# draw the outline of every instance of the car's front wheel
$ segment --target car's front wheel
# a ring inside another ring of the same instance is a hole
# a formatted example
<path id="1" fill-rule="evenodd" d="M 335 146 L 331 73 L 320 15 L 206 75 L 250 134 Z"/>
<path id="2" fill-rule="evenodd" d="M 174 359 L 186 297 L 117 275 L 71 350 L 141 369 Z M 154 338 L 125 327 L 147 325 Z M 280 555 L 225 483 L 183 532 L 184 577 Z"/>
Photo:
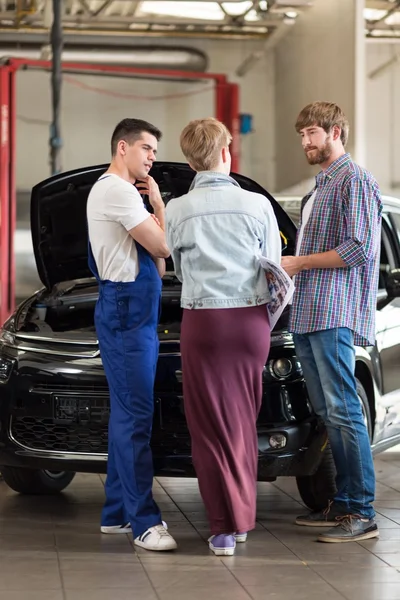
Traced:
<path id="1" fill-rule="evenodd" d="M 38 470 L 4 466 L 0 468 L 4 480 L 7 485 L 15 491 L 27 495 L 51 495 L 59 493 L 65 489 L 71 482 L 75 476 L 75 472 L 58 471 Z"/>
<path id="2" fill-rule="evenodd" d="M 321 461 L 317 470 L 313 475 L 296 478 L 298 490 L 305 505 L 313 511 L 318 511 L 327 507 L 329 502 L 334 496 L 336 492 L 336 486 L 335 481 L 336 471 L 331 450 L 328 444 L 325 450 Z"/>
<path id="3" fill-rule="evenodd" d="M 336 492 L 336 485 L 335 483 L 336 471 L 331 450 L 328 443 L 318 469 L 314 475 L 301 477 L 296 477 L 298 490 L 303 501 L 311 510 L 316 511 L 321 510 L 327 507 L 329 501 L 333 499 Z M 357 390 L 357 394 L 361 407 L 364 422 L 367 429 L 370 440 L 372 440 L 372 434 L 373 428 L 370 409 L 367 394 L 363 385 L 360 380 L 356 378 Z"/>

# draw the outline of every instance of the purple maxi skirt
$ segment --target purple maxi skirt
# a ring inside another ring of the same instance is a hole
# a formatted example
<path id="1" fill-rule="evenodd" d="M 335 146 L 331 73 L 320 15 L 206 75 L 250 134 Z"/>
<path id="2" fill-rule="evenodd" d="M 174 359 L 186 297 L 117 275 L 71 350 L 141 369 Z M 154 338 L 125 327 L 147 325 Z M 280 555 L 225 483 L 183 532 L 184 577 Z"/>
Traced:
<path id="1" fill-rule="evenodd" d="M 262 371 L 268 356 L 270 345 L 270 330 L 266 305 L 241 308 L 184 310 L 181 332 L 181 345 L 184 401 L 185 412 L 192 443 L 192 456 L 201 494 L 206 508 L 212 534 L 228 533 L 249 531 L 255 527 L 256 509 L 256 492 L 258 449 L 256 423 L 262 400 Z"/>

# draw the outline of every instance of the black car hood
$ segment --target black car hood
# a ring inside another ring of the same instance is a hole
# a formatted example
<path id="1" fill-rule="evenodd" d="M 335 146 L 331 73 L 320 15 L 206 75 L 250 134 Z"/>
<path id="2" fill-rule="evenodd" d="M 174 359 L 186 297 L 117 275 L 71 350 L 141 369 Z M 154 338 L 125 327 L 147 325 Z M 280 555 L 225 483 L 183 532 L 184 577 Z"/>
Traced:
<path id="1" fill-rule="evenodd" d="M 86 211 L 87 198 L 91 188 L 96 181 L 109 166 L 109 164 L 88 167 L 63 173 L 45 180 L 34 187 L 31 196 L 31 225 L 33 245 L 39 277 L 47 289 L 51 289 L 56 283 L 93 276 L 88 267 L 88 241 Z M 150 173 L 158 183 L 163 197 L 166 204 L 171 198 L 186 194 L 196 173 L 187 165 L 182 163 L 156 162 Z M 270 199 L 280 224 L 284 220 L 288 228 L 294 231 L 294 227 L 287 215 L 270 194 L 255 182 L 244 176 L 232 174 L 242 188 L 263 194 Z"/>

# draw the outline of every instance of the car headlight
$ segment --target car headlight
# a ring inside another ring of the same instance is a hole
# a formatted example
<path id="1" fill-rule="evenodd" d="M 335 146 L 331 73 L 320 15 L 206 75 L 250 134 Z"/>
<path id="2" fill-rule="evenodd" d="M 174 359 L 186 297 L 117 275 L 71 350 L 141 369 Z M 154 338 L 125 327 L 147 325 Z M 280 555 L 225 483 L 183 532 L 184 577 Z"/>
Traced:
<path id="1" fill-rule="evenodd" d="M 7 329 L 1 328 L 0 331 L 0 344 L 3 343 L 7 345 L 14 345 L 15 343 L 15 336 L 9 331 Z"/>
<path id="2" fill-rule="evenodd" d="M 15 361 L 13 361 L 9 359 L 0 357 L 0 383 L 6 383 L 8 380 L 11 374 L 14 362 Z"/>
<path id="3" fill-rule="evenodd" d="M 15 361 L 5 356 L 0 356 L 0 384 L 7 383 L 11 374 Z M 11 332 L 4 328 L 0 328 L 0 351 L 3 346 L 15 346 L 15 337 Z"/>
<path id="4" fill-rule="evenodd" d="M 293 368 L 292 363 L 288 358 L 280 358 L 278 359 L 269 361 L 269 369 L 271 374 L 274 378 L 281 379 L 285 379 L 290 376 Z"/>
<path id="5" fill-rule="evenodd" d="M 263 372 L 263 376 L 267 381 L 276 380 L 274 381 L 292 380 L 296 380 L 302 377 L 302 370 L 301 365 L 296 356 L 289 357 L 291 358 L 283 357 L 275 359 L 270 359 L 264 368 Z"/>

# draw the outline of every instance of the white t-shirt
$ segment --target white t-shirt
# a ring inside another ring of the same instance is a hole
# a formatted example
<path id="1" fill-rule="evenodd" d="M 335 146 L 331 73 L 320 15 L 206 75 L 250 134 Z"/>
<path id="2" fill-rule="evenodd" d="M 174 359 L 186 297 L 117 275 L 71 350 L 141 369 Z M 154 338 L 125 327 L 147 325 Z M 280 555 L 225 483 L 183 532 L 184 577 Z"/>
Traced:
<path id="1" fill-rule="evenodd" d="M 317 190 L 316 188 L 304 207 L 301 217 L 302 222 L 301 226 L 297 240 L 296 249 L 295 255 L 298 256 L 300 249 L 304 233 L 304 230 L 307 223 L 311 214 Z M 295 285 L 296 276 L 293 276 L 292 280 Z M 289 303 L 289 304 L 293 304 L 293 297 Z"/>
<path id="2" fill-rule="evenodd" d="M 98 270 L 101 279 L 116 282 L 131 282 L 136 279 L 139 269 L 136 244 L 129 231 L 146 220 L 150 216 L 137 189 L 130 183 L 115 174 L 104 174 L 94 185 L 89 194 L 87 204 L 87 214 L 89 237 L 93 254 Z"/>
<path id="3" fill-rule="evenodd" d="M 296 248 L 296 254 L 298 257 L 300 249 L 304 233 L 305 226 L 307 225 L 310 216 L 317 191 L 317 189 L 315 189 L 311 196 L 304 206 L 302 214 L 302 222 L 298 237 Z"/>

